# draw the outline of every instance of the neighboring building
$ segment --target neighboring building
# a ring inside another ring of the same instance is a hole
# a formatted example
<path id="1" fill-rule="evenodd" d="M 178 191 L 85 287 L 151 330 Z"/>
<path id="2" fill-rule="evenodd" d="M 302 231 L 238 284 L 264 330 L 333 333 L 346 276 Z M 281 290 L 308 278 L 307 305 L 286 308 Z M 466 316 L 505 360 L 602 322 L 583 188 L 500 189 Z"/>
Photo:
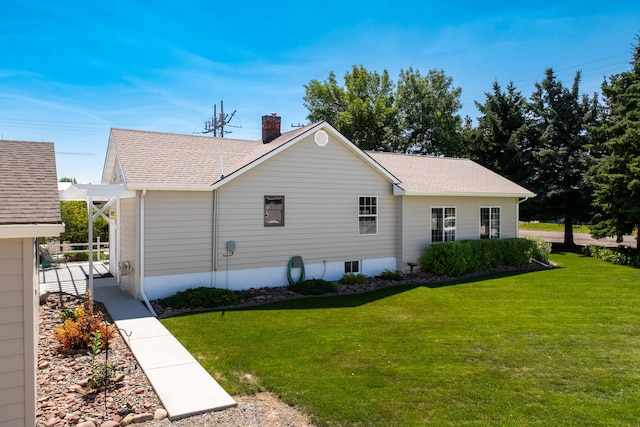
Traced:
<path id="1" fill-rule="evenodd" d="M 36 237 L 55 236 L 64 231 L 58 197 L 54 147 L 52 143 L 25 142 L 0 140 L 0 426 L 35 426 L 38 323 L 37 319 L 39 298 L 37 252 Z"/>
<path id="2" fill-rule="evenodd" d="M 189 287 L 206 286 L 240 289 L 287 284 L 288 272 L 296 281 L 301 271 L 290 263 L 293 256 L 301 256 L 307 276 L 335 280 L 348 271 L 376 275 L 385 270 L 406 270 L 408 262 L 417 262 L 424 247 L 436 241 L 517 236 L 518 203 L 535 194 L 468 160 L 363 152 L 326 122 L 317 123 L 280 135 L 280 117 L 263 116 L 263 140 L 251 141 L 115 129 L 111 132 L 102 180 L 103 184 L 120 184 L 138 193 L 135 198 L 119 200 L 117 207 L 118 243 L 118 278 L 127 290 L 138 297 L 159 298 Z"/>

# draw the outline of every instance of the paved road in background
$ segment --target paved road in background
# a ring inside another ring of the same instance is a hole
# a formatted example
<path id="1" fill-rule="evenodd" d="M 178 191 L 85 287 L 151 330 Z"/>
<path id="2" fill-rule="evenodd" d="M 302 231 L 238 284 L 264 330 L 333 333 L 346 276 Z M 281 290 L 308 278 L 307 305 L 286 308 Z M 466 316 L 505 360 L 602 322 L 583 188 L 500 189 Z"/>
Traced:
<path id="1" fill-rule="evenodd" d="M 594 239 L 587 233 L 574 233 L 574 243 L 578 245 L 584 246 L 593 244 L 594 245 L 612 247 L 616 247 L 621 244 L 617 243 L 616 242 L 615 238 Z M 564 243 L 564 232 L 529 230 L 519 230 L 519 237 L 537 236 L 548 242 L 555 243 Z M 636 238 L 632 236 L 624 236 L 623 245 L 627 246 L 636 247 Z"/>

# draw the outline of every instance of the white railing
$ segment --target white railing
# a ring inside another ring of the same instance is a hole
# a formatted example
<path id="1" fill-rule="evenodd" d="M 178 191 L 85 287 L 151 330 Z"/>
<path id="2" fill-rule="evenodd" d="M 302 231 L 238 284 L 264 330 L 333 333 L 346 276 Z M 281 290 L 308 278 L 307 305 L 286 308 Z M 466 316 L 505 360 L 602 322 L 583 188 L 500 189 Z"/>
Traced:
<path id="1" fill-rule="evenodd" d="M 78 253 L 86 253 L 88 258 L 89 251 L 87 242 L 83 243 L 73 243 L 65 242 L 51 241 L 47 243 L 49 250 L 52 254 L 57 253 L 64 253 L 71 262 L 72 260 L 72 255 Z M 93 251 L 97 260 L 105 260 L 109 258 L 109 242 L 101 242 L 99 237 L 93 244 Z"/>

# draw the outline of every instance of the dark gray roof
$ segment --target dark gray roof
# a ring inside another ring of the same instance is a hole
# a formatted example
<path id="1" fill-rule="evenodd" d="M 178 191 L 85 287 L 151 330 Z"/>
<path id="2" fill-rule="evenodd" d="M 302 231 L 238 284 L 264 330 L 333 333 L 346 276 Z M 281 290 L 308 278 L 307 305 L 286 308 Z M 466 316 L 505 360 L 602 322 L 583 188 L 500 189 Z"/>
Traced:
<path id="1" fill-rule="evenodd" d="M 60 206 L 58 194 L 54 144 L 49 142 L 32 142 L 0 140 L 0 225 L 21 224 L 61 224 Z"/>

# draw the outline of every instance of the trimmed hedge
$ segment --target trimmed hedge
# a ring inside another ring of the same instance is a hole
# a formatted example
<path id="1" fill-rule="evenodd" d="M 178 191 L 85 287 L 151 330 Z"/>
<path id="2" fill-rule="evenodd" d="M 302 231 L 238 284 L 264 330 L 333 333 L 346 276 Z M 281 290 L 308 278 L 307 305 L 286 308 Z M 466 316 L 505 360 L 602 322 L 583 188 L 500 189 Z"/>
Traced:
<path id="1" fill-rule="evenodd" d="M 519 266 L 528 264 L 533 256 L 541 262 L 547 262 L 550 245 L 540 240 L 515 238 L 507 239 L 471 240 L 431 244 L 426 248 L 420 262 L 422 270 L 452 277 L 474 272 L 487 270 L 503 266 Z"/>

